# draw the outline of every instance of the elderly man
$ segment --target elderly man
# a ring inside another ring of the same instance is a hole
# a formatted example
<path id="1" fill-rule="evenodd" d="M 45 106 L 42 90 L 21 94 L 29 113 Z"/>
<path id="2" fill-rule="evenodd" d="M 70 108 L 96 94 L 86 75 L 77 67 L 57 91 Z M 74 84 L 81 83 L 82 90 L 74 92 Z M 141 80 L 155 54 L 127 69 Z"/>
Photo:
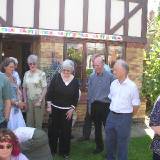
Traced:
<path id="1" fill-rule="evenodd" d="M 10 102 L 11 97 L 10 92 L 11 94 L 11 90 L 9 82 L 4 74 L 0 72 L 0 128 L 6 128 L 7 126 L 7 122 L 8 122 L 11 109 L 11 100 Z"/>
<path id="2" fill-rule="evenodd" d="M 140 104 L 140 102 L 138 90 L 136 84 L 128 78 L 129 67 L 128 66 L 126 62 L 122 60 L 119 60 L 115 63 L 114 68 L 114 73 L 117 78 L 117 79 L 113 81 L 110 88 L 110 92 L 109 97 L 111 100 L 110 108 L 110 112 L 106 121 L 106 125 L 105 129 L 106 137 L 107 157 L 107 160 L 116 160 L 116 155 L 118 159 L 119 160 L 127 160 L 128 144 L 130 136 L 131 125 L 132 119 L 132 115 L 136 113 Z"/>
<path id="3" fill-rule="evenodd" d="M 95 70 L 95 72 L 94 73 L 90 75 L 88 85 L 88 102 L 89 112 L 91 112 L 91 116 L 93 120 L 95 127 L 95 135 L 96 149 L 92 152 L 95 154 L 102 152 L 104 147 L 102 137 L 102 124 L 105 125 L 107 114 L 108 116 L 109 110 L 110 100 L 108 97 L 108 95 L 110 91 L 110 85 L 113 80 L 114 80 L 114 76 L 109 72 L 104 69 L 104 64 L 103 57 L 101 56 L 96 56 L 93 60 L 93 66 Z"/>

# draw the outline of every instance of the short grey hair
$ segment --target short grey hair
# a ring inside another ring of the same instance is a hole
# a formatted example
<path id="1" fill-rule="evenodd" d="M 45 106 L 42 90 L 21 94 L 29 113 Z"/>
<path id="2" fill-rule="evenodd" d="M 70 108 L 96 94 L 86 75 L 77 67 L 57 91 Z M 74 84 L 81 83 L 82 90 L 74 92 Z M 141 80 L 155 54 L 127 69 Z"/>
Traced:
<path id="1" fill-rule="evenodd" d="M 99 54 L 97 53 L 92 56 L 92 61 L 93 63 L 95 59 L 100 58 L 102 64 L 106 63 L 105 62 L 105 60 L 102 54 Z"/>
<path id="2" fill-rule="evenodd" d="M 121 59 L 120 59 L 116 61 L 115 65 L 119 65 L 123 67 L 126 71 L 127 75 L 129 71 L 129 67 L 127 63 L 127 62 Z"/>
<path id="3" fill-rule="evenodd" d="M 38 56 L 34 54 L 32 54 L 28 56 L 27 61 L 29 63 L 33 63 L 37 64 L 38 60 Z"/>
<path id="4" fill-rule="evenodd" d="M 74 68 L 75 70 L 74 66 L 74 62 L 72 60 L 68 59 L 67 59 L 63 61 L 61 66 L 61 70 L 66 69 L 70 70 L 70 71 L 74 72 Z"/>
<path id="5" fill-rule="evenodd" d="M 13 57 L 9 57 L 9 59 L 12 59 L 15 63 L 16 64 L 18 65 L 18 61 L 17 58 Z"/>

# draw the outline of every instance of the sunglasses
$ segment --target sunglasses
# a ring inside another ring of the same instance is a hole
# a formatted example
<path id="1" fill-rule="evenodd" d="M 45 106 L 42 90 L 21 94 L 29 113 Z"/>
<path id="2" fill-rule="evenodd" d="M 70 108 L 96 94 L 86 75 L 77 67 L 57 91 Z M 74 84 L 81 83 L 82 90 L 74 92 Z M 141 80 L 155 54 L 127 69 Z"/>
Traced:
<path id="1" fill-rule="evenodd" d="M 37 64 L 35 63 L 30 63 L 27 65 L 32 66 L 33 64 L 33 66 Z"/>
<path id="2" fill-rule="evenodd" d="M 14 146 L 12 144 L 9 144 L 5 145 L 0 145 L 0 149 L 10 149 Z"/>

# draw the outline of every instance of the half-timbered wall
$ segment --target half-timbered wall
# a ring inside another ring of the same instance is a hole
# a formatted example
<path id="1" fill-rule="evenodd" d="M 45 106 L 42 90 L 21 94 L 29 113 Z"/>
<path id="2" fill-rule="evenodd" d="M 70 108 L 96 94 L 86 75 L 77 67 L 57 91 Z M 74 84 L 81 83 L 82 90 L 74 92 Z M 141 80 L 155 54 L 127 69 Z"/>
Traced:
<path id="1" fill-rule="evenodd" d="M 146 38 L 147 8 L 147 0 L 92 0 L 0 0 L 0 26 L 17 27 L 23 27 L 41 29 L 51 29 L 56 30 L 75 31 L 86 32 L 99 33 L 103 33 L 111 35 L 115 34 L 123 36 L 124 41 L 131 41 L 145 43 L 146 41 L 145 36 Z"/>

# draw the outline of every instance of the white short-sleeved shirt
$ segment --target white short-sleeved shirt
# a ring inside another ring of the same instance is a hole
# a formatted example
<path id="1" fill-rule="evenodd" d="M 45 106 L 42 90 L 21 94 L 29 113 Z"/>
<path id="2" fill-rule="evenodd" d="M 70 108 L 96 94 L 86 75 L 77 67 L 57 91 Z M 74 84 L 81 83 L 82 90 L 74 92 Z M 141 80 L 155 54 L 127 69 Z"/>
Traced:
<path id="1" fill-rule="evenodd" d="M 111 84 L 110 89 L 110 93 L 108 97 L 111 99 L 110 110 L 115 112 L 118 113 L 131 113 L 133 112 L 133 108 L 134 106 L 138 106 L 140 105 L 140 101 L 138 89 L 135 83 L 128 78 L 127 78 L 121 83 L 117 80 L 119 79 L 114 80 Z"/>
<path id="2" fill-rule="evenodd" d="M 20 143 L 24 142 L 30 139 L 32 139 L 35 129 L 36 128 L 28 127 L 20 127 L 18 128 L 13 131 L 17 137 Z"/>

